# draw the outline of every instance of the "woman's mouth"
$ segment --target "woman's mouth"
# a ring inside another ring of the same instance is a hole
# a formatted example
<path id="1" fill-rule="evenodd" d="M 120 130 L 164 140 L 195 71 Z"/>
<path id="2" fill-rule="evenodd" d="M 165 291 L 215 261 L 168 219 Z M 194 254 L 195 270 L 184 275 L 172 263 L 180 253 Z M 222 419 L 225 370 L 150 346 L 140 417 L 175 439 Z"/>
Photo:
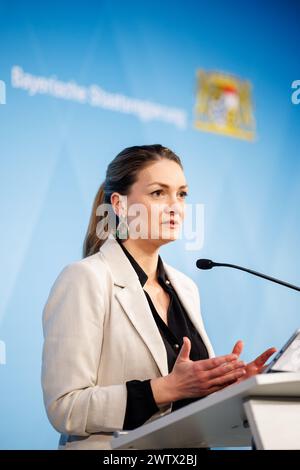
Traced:
<path id="1" fill-rule="evenodd" d="M 173 220 L 169 220 L 171 221 L 163 222 L 164 225 L 168 225 L 171 228 L 175 228 L 179 226 L 179 222 Z"/>

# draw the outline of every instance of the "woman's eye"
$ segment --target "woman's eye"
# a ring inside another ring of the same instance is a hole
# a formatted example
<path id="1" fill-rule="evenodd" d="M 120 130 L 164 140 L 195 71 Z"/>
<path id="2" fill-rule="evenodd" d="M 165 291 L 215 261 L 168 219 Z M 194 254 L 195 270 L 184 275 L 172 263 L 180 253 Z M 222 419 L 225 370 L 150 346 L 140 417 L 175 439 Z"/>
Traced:
<path id="1" fill-rule="evenodd" d="M 157 190 L 151 193 L 151 194 L 158 197 L 159 196 L 163 194 L 165 192 L 162 190 Z M 188 196 L 188 193 L 186 191 L 182 191 L 179 193 L 179 197 L 184 198 Z"/>
<path id="2" fill-rule="evenodd" d="M 153 195 L 157 195 L 158 196 L 164 191 L 162 190 L 157 190 L 151 193 Z"/>

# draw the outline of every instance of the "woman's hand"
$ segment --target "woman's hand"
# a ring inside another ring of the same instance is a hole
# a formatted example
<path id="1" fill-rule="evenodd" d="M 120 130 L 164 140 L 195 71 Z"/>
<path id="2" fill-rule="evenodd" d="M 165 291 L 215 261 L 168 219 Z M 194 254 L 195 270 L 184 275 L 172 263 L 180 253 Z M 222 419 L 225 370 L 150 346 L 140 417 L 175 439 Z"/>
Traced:
<path id="1" fill-rule="evenodd" d="M 191 347 L 191 343 L 188 337 L 183 337 L 183 344 L 173 368 L 172 372 L 166 376 L 150 380 L 151 385 L 155 401 L 159 405 L 166 404 L 180 399 L 201 397 L 206 396 L 221 389 L 234 382 L 246 374 L 244 361 L 238 361 L 238 355 L 234 353 L 227 355 L 204 360 L 193 361 L 189 358 Z"/>
<path id="2" fill-rule="evenodd" d="M 262 372 L 266 368 L 265 364 L 270 357 L 271 356 L 277 351 L 276 348 L 273 347 L 268 349 L 261 354 L 255 359 L 251 362 L 249 363 L 245 366 L 246 374 L 242 377 L 241 377 L 237 380 L 240 381 Z M 235 345 L 233 349 L 232 353 L 237 355 L 239 357 L 242 352 L 243 348 L 243 343 L 240 339 Z"/>

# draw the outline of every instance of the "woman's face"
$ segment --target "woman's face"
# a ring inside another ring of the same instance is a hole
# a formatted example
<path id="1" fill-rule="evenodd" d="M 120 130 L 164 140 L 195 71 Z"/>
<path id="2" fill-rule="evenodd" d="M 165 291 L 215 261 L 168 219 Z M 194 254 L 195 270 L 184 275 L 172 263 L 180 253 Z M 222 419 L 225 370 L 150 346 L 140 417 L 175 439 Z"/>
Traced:
<path id="1" fill-rule="evenodd" d="M 139 239 L 150 240 L 158 246 L 162 245 L 178 238 L 184 217 L 185 199 L 187 195 L 187 184 L 181 167 L 175 162 L 166 159 L 162 159 L 150 165 L 139 172 L 137 181 L 132 185 L 130 193 L 127 197 L 127 209 L 123 206 L 123 215 L 127 213 L 127 221 L 129 228 L 129 237 L 133 239 Z"/>

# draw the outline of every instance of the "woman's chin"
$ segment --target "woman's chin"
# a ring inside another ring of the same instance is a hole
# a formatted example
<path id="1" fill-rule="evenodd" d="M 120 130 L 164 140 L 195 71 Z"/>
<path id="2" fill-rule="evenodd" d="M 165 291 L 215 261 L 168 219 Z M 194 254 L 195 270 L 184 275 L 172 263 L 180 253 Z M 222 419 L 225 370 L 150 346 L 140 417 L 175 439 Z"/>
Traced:
<path id="1" fill-rule="evenodd" d="M 169 241 L 177 240 L 180 236 L 180 228 L 176 228 L 178 227 L 174 228 L 168 228 L 164 229 L 160 235 L 160 239 L 161 241 L 165 241 L 166 243 Z"/>

